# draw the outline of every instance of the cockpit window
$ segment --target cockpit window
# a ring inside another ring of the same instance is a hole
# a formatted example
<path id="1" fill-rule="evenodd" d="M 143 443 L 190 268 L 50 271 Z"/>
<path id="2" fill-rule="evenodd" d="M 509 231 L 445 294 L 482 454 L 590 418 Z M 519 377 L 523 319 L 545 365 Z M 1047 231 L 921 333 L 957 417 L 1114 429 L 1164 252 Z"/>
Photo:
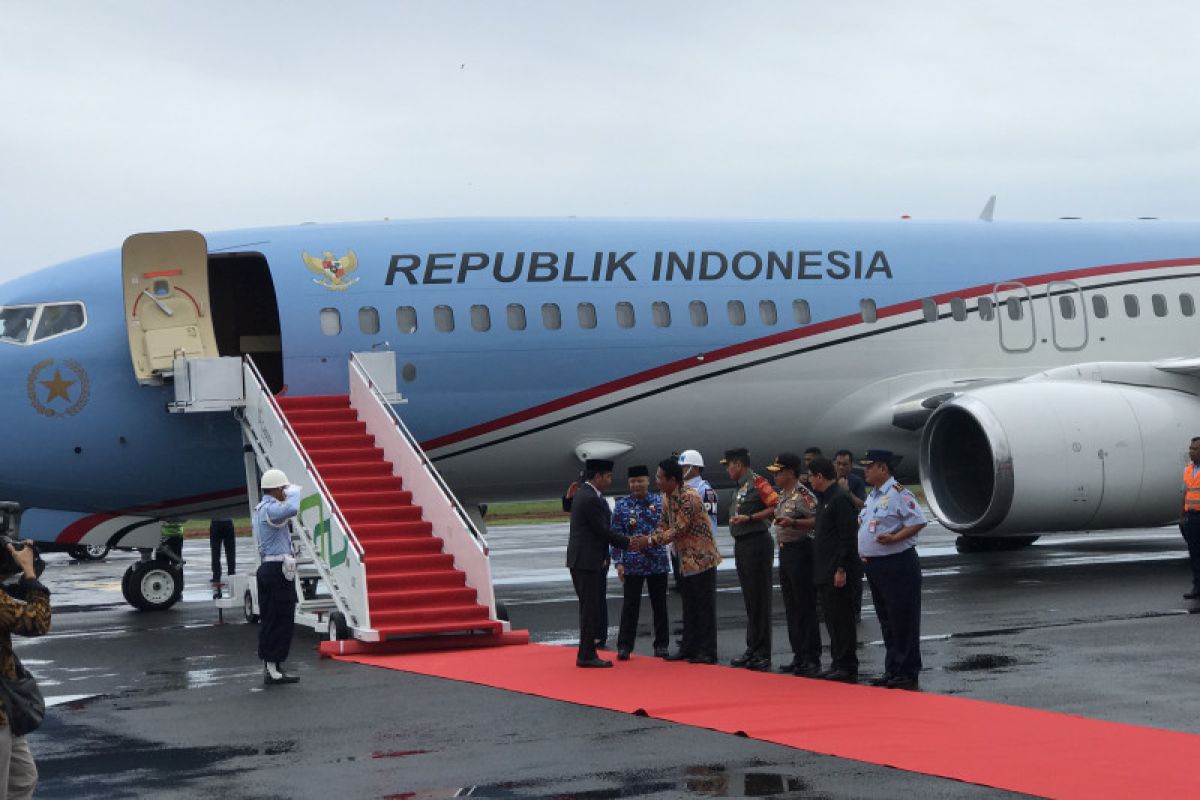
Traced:
<path id="1" fill-rule="evenodd" d="M 76 303 L 69 304 L 47 305 L 42 307 L 40 317 L 33 341 L 39 341 L 66 333 L 82 327 L 84 323 L 83 306 Z"/>
<path id="2" fill-rule="evenodd" d="M 0 307 L 0 342 L 21 345 L 28 345 L 69 333 L 83 327 L 87 321 L 84 306 L 80 303 L 57 303 L 36 305 Z"/>
<path id="3" fill-rule="evenodd" d="M 38 306 L 13 306 L 0 308 L 0 341 L 15 344 L 24 344 L 32 330 L 32 323 L 38 309 Z"/>

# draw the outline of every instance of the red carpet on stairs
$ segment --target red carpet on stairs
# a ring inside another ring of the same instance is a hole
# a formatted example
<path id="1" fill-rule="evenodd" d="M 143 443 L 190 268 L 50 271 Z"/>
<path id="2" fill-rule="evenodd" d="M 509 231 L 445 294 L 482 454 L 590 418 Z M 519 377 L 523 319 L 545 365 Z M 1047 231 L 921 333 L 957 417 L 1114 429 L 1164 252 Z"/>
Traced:
<path id="1" fill-rule="evenodd" d="M 607 670 L 581 670 L 574 667 L 575 647 L 527 645 L 495 648 L 485 652 L 455 651 L 383 656 L 337 656 L 342 660 L 465 682 L 626 713 L 644 713 L 650 717 L 720 731 L 825 754 L 1034 795 L 1059 798 L 1197 797 L 1200 793 L 1200 782 L 1190 770 L 1200 761 L 1200 736 L 949 696 L 841 684 L 722 667 L 690 665 L 636 656 Z"/>
<path id="2" fill-rule="evenodd" d="M 443 541 L 433 535 L 431 523 L 422 520 L 422 508 L 412 504 L 412 493 L 404 490 L 402 478 L 393 476 L 393 465 L 385 459 L 345 395 L 276 398 L 287 418 L 364 551 L 371 624 L 385 638 L 480 631 L 498 634 L 503 626 L 489 617 L 489 609 L 478 603 L 475 590 L 466 586 L 464 573 L 454 568 L 453 556 L 443 553 Z"/>

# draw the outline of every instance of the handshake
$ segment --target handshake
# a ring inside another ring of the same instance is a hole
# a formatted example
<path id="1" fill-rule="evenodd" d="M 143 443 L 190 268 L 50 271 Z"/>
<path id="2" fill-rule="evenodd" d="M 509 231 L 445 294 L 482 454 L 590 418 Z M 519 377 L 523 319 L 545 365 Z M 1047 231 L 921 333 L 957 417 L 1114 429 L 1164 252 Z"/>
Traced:
<path id="1" fill-rule="evenodd" d="M 635 535 L 637 536 L 630 537 L 628 549 L 635 552 L 640 552 L 648 549 L 651 545 L 649 537 L 645 535 Z"/>

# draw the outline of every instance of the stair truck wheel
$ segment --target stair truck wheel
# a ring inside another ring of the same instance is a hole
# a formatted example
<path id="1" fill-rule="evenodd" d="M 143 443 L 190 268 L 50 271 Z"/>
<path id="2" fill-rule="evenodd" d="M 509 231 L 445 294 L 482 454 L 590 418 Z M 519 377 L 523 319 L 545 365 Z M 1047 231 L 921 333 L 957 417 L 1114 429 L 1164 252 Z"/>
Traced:
<path id="1" fill-rule="evenodd" d="M 328 622 L 328 639 L 331 641 L 342 641 L 351 639 L 351 633 L 344 616 L 340 611 L 334 611 L 329 615 Z"/>
<path id="2" fill-rule="evenodd" d="M 138 562 L 128 569 L 122 581 L 123 593 L 127 601 L 137 609 L 147 611 L 167 610 L 181 598 L 184 583 L 182 567 L 160 559 L 152 559 Z"/>
<path id="3" fill-rule="evenodd" d="M 504 603 L 500 601 L 496 601 L 495 605 L 496 611 L 496 615 L 499 620 L 507 622 L 511 621 L 509 615 L 508 609 Z"/>
<path id="4" fill-rule="evenodd" d="M 243 603 L 243 609 L 245 621 L 250 624 L 254 624 L 259 622 L 260 616 L 255 612 L 254 605 L 254 599 L 251 592 L 248 588 L 244 594 Z"/>
<path id="5" fill-rule="evenodd" d="M 75 547 L 68 551 L 69 556 L 77 561 L 94 561 L 103 560 L 108 554 L 110 549 L 108 546 L 100 544 L 89 544 Z"/>

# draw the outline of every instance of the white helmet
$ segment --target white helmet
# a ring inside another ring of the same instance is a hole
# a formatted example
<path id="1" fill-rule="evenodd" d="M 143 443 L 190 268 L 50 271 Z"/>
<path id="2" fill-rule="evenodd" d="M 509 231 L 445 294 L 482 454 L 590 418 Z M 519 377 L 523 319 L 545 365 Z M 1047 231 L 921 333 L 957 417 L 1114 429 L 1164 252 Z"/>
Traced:
<path id="1" fill-rule="evenodd" d="M 284 472 L 278 469 L 269 469 L 263 474 L 260 484 L 261 489 L 277 489 L 287 486 L 289 482 Z"/>
<path id="2" fill-rule="evenodd" d="M 695 450 L 685 450 L 679 455 L 678 464 L 685 466 L 694 466 L 703 469 L 705 465 L 701 454 Z"/>

